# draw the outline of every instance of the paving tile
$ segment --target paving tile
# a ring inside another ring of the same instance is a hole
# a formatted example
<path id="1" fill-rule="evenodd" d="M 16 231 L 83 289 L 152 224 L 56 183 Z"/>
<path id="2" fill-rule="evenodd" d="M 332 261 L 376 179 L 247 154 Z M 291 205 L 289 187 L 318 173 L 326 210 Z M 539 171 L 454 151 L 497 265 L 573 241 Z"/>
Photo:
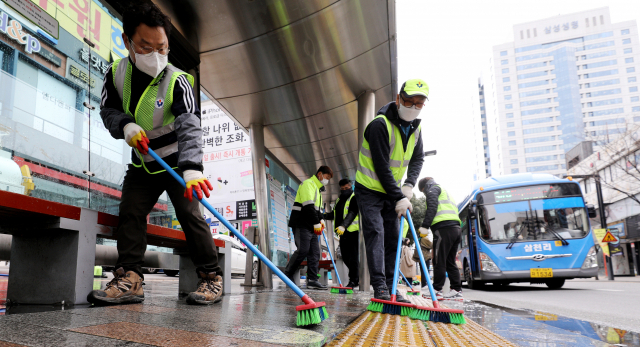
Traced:
<path id="1" fill-rule="evenodd" d="M 44 346 L 51 347 L 49 346 L 82 347 L 89 346 L 112 347 L 141 347 L 149 345 L 119 340 L 69 331 L 39 326 L 17 322 L 11 322 L 0 319 L 0 337 L 4 342 L 37 347 Z"/>
<path id="2" fill-rule="evenodd" d="M 244 346 L 278 346 L 274 344 L 259 342 L 238 338 L 212 335 L 175 329 L 166 328 L 132 323 L 117 322 L 108 324 L 74 329 L 74 331 L 94 335 L 114 338 L 129 341 L 157 346 L 177 347 L 184 346 L 219 346 L 223 345 Z"/>
<path id="3" fill-rule="evenodd" d="M 0 339 L 0 347 L 22 347 L 25 345 L 21 345 L 8 342 L 2 341 Z"/>
<path id="4" fill-rule="evenodd" d="M 110 322 L 110 320 L 97 317 L 88 317 L 83 315 L 75 314 L 71 311 L 54 311 L 50 312 L 17 314 L 12 314 L 0 317 L 0 320 L 11 322 L 16 322 L 60 329 L 68 329 L 92 325 L 104 324 Z"/>

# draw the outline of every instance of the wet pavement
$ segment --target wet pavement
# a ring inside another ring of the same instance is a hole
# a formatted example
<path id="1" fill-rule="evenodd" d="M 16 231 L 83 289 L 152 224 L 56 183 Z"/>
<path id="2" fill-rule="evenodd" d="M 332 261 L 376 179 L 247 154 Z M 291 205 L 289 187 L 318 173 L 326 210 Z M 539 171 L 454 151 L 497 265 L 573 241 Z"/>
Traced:
<path id="1" fill-rule="evenodd" d="M 330 317 L 319 325 L 303 328 L 295 327 L 296 314 L 294 307 L 302 303 L 299 298 L 274 276 L 274 291 L 262 292 L 255 288 L 241 287 L 242 278 L 232 278 L 232 294 L 224 296 L 221 303 L 206 307 L 187 305 L 183 299 L 177 299 L 178 278 L 161 275 L 145 275 L 145 300 L 143 304 L 102 307 L 77 307 L 71 308 L 22 306 L 10 307 L 0 319 L 0 346 L 174 346 L 272 346 L 279 345 L 320 346 L 338 341 L 337 336 L 351 324 L 366 319 L 364 312 L 370 298 L 368 294 L 356 292 L 352 295 L 331 294 L 327 291 L 308 291 L 315 301 L 326 301 Z M 449 307 L 465 309 L 466 318 L 515 344 L 522 346 L 640 346 L 640 333 L 534 310 L 515 310 L 480 301 L 466 302 L 445 302 Z M 5 301 L 7 277 L 0 276 L 0 306 Z M 475 325 L 468 324 L 463 330 L 477 335 Z M 95 287 L 103 287 L 109 279 L 95 279 Z M 423 338 L 417 324 L 415 342 Z M 390 321 L 400 327 L 401 320 L 393 317 Z M 428 325 L 425 331 L 435 332 L 437 327 Z"/>

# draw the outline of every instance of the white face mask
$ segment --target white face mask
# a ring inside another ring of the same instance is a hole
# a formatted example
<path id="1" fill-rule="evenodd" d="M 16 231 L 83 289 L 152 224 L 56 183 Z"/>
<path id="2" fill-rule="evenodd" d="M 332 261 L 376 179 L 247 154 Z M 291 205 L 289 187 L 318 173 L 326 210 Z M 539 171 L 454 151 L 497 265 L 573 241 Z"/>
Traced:
<path id="1" fill-rule="evenodd" d="M 135 55 L 135 66 L 141 71 L 150 76 L 154 78 L 156 77 L 164 70 L 168 63 L 168 55 L 162 55 L 157 52 L 154 52 L 149 55 L 140 54 L 132 50 Z"/>
<path id="2" fill-rule="evenodd" d="M 417 118 L 421 111 L 421 109 L 417 109 L 416 110 L 415 105 L 411 107 L 406 107 L 402 105 L 401 104 L 398 108 L 399 117 L 403 120 L 409 122 L 413 121 Z"/>
<path id="3" fill-rule="evenodd" d="M 320 181 L 322 182 L 321 183 L 325 186 L 329 183 L 329 180 L 328 179 L 324 179 Z"/>

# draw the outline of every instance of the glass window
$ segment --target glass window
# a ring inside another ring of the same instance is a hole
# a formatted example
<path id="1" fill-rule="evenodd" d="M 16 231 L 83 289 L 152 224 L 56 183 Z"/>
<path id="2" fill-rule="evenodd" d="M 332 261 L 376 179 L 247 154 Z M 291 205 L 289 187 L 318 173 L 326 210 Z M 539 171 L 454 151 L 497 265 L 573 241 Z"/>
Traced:
<path id="1" fill-rule="evenodd" d="M 630 33 L 630 29 L 625 29 L 621 30 L 621 35 L 626 35 Z"/>
<path id="2" fill-rule="evenodd" d="M 514 127 L 514 122 L 507 122 L 507 127 Z"/>
<path id="3" fill-rule="evenodd" d="M 598 52 L 581 56 L 583 57 L 582 60 L 599 58 L 600 57 L 616 55 L 616 51 L 615 50 L 612 50 L 608 51 Z"/>
<path id="4" fill-rule="evenodd" d="M 630 68 L 626 68 L 626 72 L 628 73 L 632 73 L 635 72 L 635 67 L 628 67 Z"/>
<path id="5" fill-rule="evenodd" d="M 509 146 L 515 146 L 516 145 L 516 141 L 514 140 L 510 141 L 509 142 Z"/>
<path id="6" fill-rule="evenodd" d="M 640 98 L 639 96 L 635 96 L 631 97 L 631 102 L 638 102 Z"/>
<path id="7" fill-rule="evenodd" d="M 503 89 L 503 91 L 510 91 L 511 89 L 511 87 L 509 86 L 505 86 Z"/>
<path id="8" fill-rule="evenodd" d="M 535 68 L 547 66 L 547 62 L 538 62 L 540 63 L 535 63 L 517 66 L 517 71 L 518 71 Z"/>
<path id="9" fill-rule="evenodd" d="M 636 86 L 632 86 L 634 87 L 629 87 L 629 92 L 636 92 L 638 91 L 638 87 Z"/>
<path id="10" fill-rule="evenodd" d="M 520 106 L 522 107 L 536 105 L 550 103 L 551 101 L 551 99 L 549 98 L 545 98 L 543 99 L 532 100 L 528 101 L 520 102 Z"/>
<path id="11" fill-rule="evenodd" d="M 503 80 L 503 82 L 509 82 L 510 81 L 510 77 L 505 77 L 501 80 Z"/>
<path id="12" fill-rule="evenodd" d="M 615 104 L 621 103 L 623 102 L 622 98 L 616 98 L 614 99 L 603 100 L 592 102 L 594 103 L 589 102 L 588 105 L 589 107 L 594 106 L 599 106 Z"/>
<path id="13" fill-rule="evenodd" d="M 584 50 L 595 49 L 604 47 L 613 46 L 615 45 L 614 41 L 606 41 L 608 42 L 604 42 L 587 45 L 584 46 Z"/>
<path id="14" fill-rule="evenodd" d="M 632 108 L 632 112 L 640 112 L 640 106 L 635 106 L 633 107 Z M 635 118 L 634 116 L 634 120 L 635 122 Z"/>
<path id="15" fill-rule="evenodd" d="M 612 80 L 607 80 L 589 83 L 587 83 L 585 84 L 586 88 L 593 88 L 601 86 L 611 85 L 620 83 L 620 80 L 618 79 L 610 79 Z"/>
<path id="16" fill-rule="evenodd" d="M 595 97 L 609 95 L 617 94 L 621 93 L 621 88 L 615 88 L 617 89 L 613 89 L 597 91 L 591 93 L 587 93 L 587 97 Z"/>
<path id="17" fill-rule="evenodd" d="M 517 150 L 509 150 L 509 154 L 512 155 L 517 155 Z"/>
<path id="18" fill-rule="evenodd" d="M 505 95 L 504 98 L 506 100 L 511 100 L 512 96 L 510 95 Z"/>
<path id="19" fill-rule="evenodd" d="M 527 148 L 525 149 L 525 153 L 532 153 L 546 151 L 556 150 L 556 145 L 551 145 L 549 146 L 544 146 Z"/>
<path id="20" fill-rule="evenodd" d="M 505 60 L 501 60 L 501 65 L 505 65 L 508 64 L 508 59 L 503 59 Z"/>
<path id="21" fill-rule="evenodd" d="M 628 57 L 630 58 L 625 58 L 625 63 L 632 63 L 634 62 L 634 58 L 632 57 Z"/>
<path id="22" fill-rule="evenodd" d="M 618 73 L 618 70 L 616 69 L 611 69 L 613 70 L 609 70 L 601 71 L 593 73 L 585 74 L 583 75 L 585 79 L 590 78 L 595 78 L 603 76 L 613 75 Z"/>
<path id="23" fill-rule="evenodd" d="M 505 109 L 512 109 L 513 108 L 512 104 L 506 104 L 505 107 Z"/>
<path id="24" fill-rule="evenodd" d="M 599 116 L 606 115 L 623 113 L 623 108 L 615 108 L 617 109 L 613 109 L 598 111 L 590 112 L 590 116 Z"/>
<path id="25" fill-rule="evenodd" d="M 529 73 L 523 74 L 521 74 L 517 76 L 517 79 L 524 79 L 538 77 L 548 75 L 548 71 L 540 71 L 536 72 Z"/>
<path id="26" fill-rule="evenodd" d="M 500 56 L 506 56 L 507 55 L 507 51 L 501 51 L 500 54 Z"/>
<path id="27" fill-rule="evenodd" d="M 519 173 L 519 169 L 511 169 L 511 172 L 512 174 Z"/>
<path id="28" fill-rule="evenodd" d="M 513 113 L 507 113 L 506 116 L 506 118 L 513 118 Z"/>
<path id="29" fill-rule="evenodd" d="M 518 87 L 521 88 L 525 88 L 549 84 L 549 80 L 539 80 L 541 81 L 530 82 L 518 84 Z"/>
<path id="30" fill-rule="evenodd" d="M 612 60 L 604 61 L 588 64 L 586 64 L 582 65 L 582 68 L 585 69 L 597 68 L 605 66 L 615 65 L 617 64 L 617 60 L 615 59 Z"/>
<path id="31" fill-rule="evenodd" d="M 518 164 L 518 159 L 511 159 L 510 162 L 511 166 L 512 165 Z"/>
<path id="32" fill-rule="evenodd" d="M 556 136 L 543 136 L 545 137 L 540 137 L 524 139 L 524 143 L 527 144 L 543 142 L 550 141 L 554 141 L 556 138 Z"/>
<path id="33" fill-rule="evenodd" d="M 537 172 L 542 171 L 557 170 L 559 167 L 559 165 L 555 164 L 557 165 L 550 165 L 531 167 L 527 167 L 527 172 Z"/>
<path id="34" fill-rule="evenodd" d="M 545 132 L 553 131 L 555 127 L 553 126 L 549 126 L 551 127 L 532 128 L 528 129 L 524 129 L 523 132 L 526 136 L 526 134 L 531 134 Z"/>
<path id="35" fill-rule="evenodd" d="M 627 54 L 632 53 L 632 48 L 625 48 L 623 51 L 624 54 Z"/>
<path id="36" fill-rule="evenodd" d="M 527 163 L 534 162 L 544 161 L 557 160 L 558 155 L 548 155 L 546 156 L 529 157 L 525 159 Z"/>
<path id="37" fill-rule="evenodd" d="M 502 70 L 503 75 L 505 73 L 509 73 L 509 69 L 508 68 L 505 68 L 503 69 Z"/>
<path id="38" fill-rule="evenodd" d="M 636 82 L 636 77 L 628 77 L 628 81 L 629 83 Z"/>
<path id="39" fill-rule="evenodd" d="M 552 122 L 554 119 L 554 117 L 545 117 L 541 118 L 538 118 L 522 120 L 522 125 L 529 125 L 543 123 L 548 122 Z"/>
<path id="40" fill-rule="evenodd" d="M 629 44 L 631 43 L 631 39 L 623 39 L 622 42 L 622 44 Z"/>
<path id="41" fill-rule="evenodd" d="M 544 108 L 531 110 L 523 111 L 521 113 L 522 116 L 534 115 L 535 114 L 547 113 L 552 112 L 552 108 L 548 107 L 549 108 Z"/>
<path id="42" fill-rule="evenodd" d="M 515 131 L 509 131 L 508 134 L 509 137 L 515 136 Z"/>

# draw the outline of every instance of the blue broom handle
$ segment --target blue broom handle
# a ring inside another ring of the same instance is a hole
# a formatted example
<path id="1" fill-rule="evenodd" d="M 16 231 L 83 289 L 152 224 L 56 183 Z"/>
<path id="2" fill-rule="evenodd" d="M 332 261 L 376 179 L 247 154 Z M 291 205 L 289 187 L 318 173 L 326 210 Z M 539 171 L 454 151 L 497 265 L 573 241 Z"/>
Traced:
<path id="1" fill-rule="evenodd" d="M 407 279 L 404 275 L 400 269 L 400 273 L 405 281 L 412 291 L 413 291 L 413 288 Z"/>
<path id="2" fill-rule="evenodd" d="M 336 276 L 338 280 L 340 287 L 342 287 L 342 284 L 338 273 L 338 269 L 336 267 L 330 248 L 327 238 L 323 230 L 322 233 L 322 234 L 324 238 L 330 257 L 331 260 L 336 273 Z"/>
<path id="3" fill-rule="evenodd" d="M 204 199 L 198 199 L 196 191 L 193 189 L 193 196 L 197 199 L 240 240 L 255 254 L 259 257 L 261 261 L 265 264 L 289 287 L 301 298 L 305 296 L 305 293 L 299 288 L 279 269 L 266 257 L 245 237 L 239 232 L 217 211 Z M 186 188 L 186 184 L 183 178 L 178 175 L 172 168 L 151 149 L 149 148 L 148 153 L 184 187 Z"/>
<path id="4" fill-rule="evenodd" d="M 394 276 L 391 295 L 396 295 L 399 269 L 399 264 L 401 251 L 402 241 L 402 232 L 404 224 L 404 218 L 401 218 L 398 240 L 394 270 Z"/>
<path id="5" fill-rule="evenodd" d="M 418 253 L 419 254 L 420 262 L 425 273 L 423 275 L 426 279 L 427 284 L 430 292 L 431 298 L 433 303 L 437 303 L 438 301 L 435 295 L 435 293 L 429 274 L 429 270 L 426 265 L 421 249 Z M 408 221 L 416 246 L 420 247 L 419 241 L 413 224 L 409 210 L 407 210 L 407 217 Z"/>

